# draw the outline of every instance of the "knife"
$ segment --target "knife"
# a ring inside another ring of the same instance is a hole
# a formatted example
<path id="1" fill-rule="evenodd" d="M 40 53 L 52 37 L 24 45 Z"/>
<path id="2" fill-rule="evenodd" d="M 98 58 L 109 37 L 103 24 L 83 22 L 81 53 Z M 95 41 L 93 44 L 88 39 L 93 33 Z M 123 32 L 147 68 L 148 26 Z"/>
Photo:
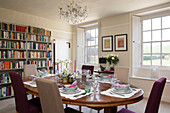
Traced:
<path id="1" fill-rule="evenodd" d="M 116 94 L 122 96 L 126 96 L 124 95 L 119 93 L 113 92 L 111 90 L 110 94 Z"/>
<path id="2" fill-rule="evenodd" d="M 72 97 L 77 97 L 83 95 L 87 94 L 86 93 L 86 92 L 76 95 L 75 95 Z"/>

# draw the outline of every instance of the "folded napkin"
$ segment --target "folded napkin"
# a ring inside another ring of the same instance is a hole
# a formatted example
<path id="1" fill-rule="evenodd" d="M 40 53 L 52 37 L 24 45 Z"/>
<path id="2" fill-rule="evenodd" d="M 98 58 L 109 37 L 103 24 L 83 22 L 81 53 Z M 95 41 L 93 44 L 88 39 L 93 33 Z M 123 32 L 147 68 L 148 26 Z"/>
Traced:
<path id="1" fill-rule="evenodd" d="M 26 81 L 28 82 L 23 82 L 23 83 L 32 87 L 37 87 L 36 82 L 34 81 Z"/>
<path id="2" fill-rule="evenodd" d="M 132 88 L 132 90 L 131 88 L 132 92 L 127 94 L 120 94 L 112 93 L 111 95 L 110 91 L 111 92 L 115 89 L 112 88 L 105 91 L 102 91 L 101 94 L 108 96 L 122 98 L 130 98 L 131 97 L 140 91 L 141 89 Z"/>
<path id="3" fill-rule="evenodd" d="M 78 89 L 81 91 L 79 93 L 73 94 L 64 94 L 60 92 L 62 92 L 62 88 L 59 88 L 60 94 L 62 97 L 68 98 L 72 100 L 73 100 L 84 97 L 91 94 L 92 92 L 91 93 L 87 93 L 83 95 L 77 96 L 79 97 L 75 97 L 73 96 L 78 95 L 86 92 L 84 91 L 86 90 Z"/>

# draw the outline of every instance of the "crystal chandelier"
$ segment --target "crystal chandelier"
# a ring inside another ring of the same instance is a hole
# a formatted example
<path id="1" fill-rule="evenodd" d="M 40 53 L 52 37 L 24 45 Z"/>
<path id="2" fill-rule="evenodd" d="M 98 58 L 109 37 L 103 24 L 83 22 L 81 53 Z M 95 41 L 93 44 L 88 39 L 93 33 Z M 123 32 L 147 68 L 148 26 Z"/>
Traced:
<path id="1" fill-rule="evenodd" d="M 76 24 L 86 19 L 87 17 L 87 6 L 83 6 L 79 5 L 81 1 L 82 0 L 69 0 L 67 6 L 66 4 L 66 8 L 67 9 L 63 10 L 63 6 L 61 4 L 59 7 L 59 12 L 60 18 L 61 18 L 67 22 L 70 23 Z"/>

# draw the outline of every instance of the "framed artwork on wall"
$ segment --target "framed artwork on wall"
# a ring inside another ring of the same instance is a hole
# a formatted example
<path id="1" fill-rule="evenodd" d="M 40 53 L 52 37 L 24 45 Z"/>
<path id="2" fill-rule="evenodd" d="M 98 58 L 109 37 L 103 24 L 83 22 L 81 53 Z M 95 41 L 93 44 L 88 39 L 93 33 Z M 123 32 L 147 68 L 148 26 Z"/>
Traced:
<path id="1" fill-rule="evenodd" d="M 113 51 L 113 36 L 111 35 L 109 36 L 103 36 L 102 39 L 102 52 L 109 52 Z"/>
<path id="2" fill-rule="evenodd" d="M 115 51 L 127 51 L 128 50 L 127 46 L 128 48 L 127 43 L 127 34 L 118 34 L 120 35 L 115 35 L 115 40 L 114 38 L 115 42 L 114 45 L 115 43 Z"/>

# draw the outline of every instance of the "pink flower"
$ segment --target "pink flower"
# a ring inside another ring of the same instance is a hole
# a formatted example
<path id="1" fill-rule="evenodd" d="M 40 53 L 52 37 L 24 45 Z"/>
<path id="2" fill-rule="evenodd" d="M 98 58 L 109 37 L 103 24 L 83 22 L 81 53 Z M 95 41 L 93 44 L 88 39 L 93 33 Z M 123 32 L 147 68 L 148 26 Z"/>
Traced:
<path id="1" fill-rule="evenodd" d="M 113 74 L 111 74 L 108 76 L 109 78 L 113 76 Z"/>

